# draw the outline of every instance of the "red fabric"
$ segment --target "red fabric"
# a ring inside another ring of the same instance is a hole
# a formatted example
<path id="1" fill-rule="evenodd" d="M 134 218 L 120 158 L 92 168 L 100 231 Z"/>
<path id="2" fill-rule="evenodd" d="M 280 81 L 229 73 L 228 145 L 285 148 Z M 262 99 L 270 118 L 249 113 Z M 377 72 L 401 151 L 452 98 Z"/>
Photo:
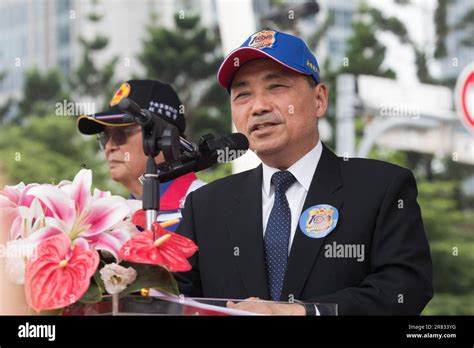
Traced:
<path id="1" fill-rule="evenodd" d="M 161 196 L 160 203 L 160 210 L 176 210 L 180 208 L 180 205 L 193 181 L 197 179 L 196 173 L 189 173 L 174 180 L 173 182 L 163 195 Z"/>

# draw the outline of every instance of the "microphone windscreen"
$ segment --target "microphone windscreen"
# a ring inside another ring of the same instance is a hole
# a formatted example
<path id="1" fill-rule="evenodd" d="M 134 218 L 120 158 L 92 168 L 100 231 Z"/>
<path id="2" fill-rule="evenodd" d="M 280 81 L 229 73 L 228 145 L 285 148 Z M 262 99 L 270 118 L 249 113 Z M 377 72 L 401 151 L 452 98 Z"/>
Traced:
<path id="1" fill-rule="evenodd" d="M 240 133 L 233 133 L 229 135 L 227 135 L 222 137 L 222 142 L 223 144 L 231 149 L 238 150 L 248 150 L 249 148 L 249 142 L 247 138 L 244 134 Z"/>

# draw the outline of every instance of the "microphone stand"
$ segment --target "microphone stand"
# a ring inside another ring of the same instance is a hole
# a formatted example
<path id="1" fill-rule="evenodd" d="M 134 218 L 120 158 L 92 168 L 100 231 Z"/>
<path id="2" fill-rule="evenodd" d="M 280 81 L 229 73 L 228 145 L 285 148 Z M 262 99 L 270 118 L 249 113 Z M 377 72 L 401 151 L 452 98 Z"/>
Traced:
<path id="1" fill-rule="evenodd" d="M 146 213 L 146 228 L 153 231 L 152 226 L 156 220 L 160 206 L 160 181 L 157 172 L 157 165 L 154 158 L 162 151 L 166 162 L 174 163 L 180 156 L 180 147 L 179 133 L 176 127 L 158 117 L 155 117 L 150 111 L 143 109 L 135 102 L 129 98 L 123 98 L 118 105 L 121 110 L 129 114 L 133 119 L 133 121 L 141 125 L 142 131 L 143 148 L 144 152 L 148 157 L 146 165 L 146 170 L 143 176 L 143 194 L 142 198 L 143 208 Z M 156 231 L 153 236 L 156 241 Z"/>

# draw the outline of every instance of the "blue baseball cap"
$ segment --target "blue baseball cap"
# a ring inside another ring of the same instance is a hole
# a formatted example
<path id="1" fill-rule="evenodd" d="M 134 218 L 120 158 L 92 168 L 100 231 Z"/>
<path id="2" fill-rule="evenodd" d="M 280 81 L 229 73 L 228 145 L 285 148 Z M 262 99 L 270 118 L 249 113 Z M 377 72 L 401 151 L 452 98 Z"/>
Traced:
<path id="1" fill-rule="evenodd" d="M 302 74 L 312 76 L 318 84 L 320 82 L 319 71 L 320 71 L 318 63 L 314 55 L 312 54 L 303 40 L 295 36 L 273 30 L 262 30 L 251 35 L 239 48 L 234 50 L 225 58 L 218 71 L 217 78 L 220 85 L 225 88 L 229 89 L 235 74 L 239 68 L 249 61 L 260 58 L 268 58 L 290 69 Z"/>

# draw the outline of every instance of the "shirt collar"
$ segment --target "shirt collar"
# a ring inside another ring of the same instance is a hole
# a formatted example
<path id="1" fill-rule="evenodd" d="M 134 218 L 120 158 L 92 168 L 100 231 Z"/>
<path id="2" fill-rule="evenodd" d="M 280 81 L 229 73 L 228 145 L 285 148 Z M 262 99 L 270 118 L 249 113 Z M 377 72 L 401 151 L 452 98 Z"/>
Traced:
<path id="1" fill-rule="evenodd" d="M 322 152 L 322 144 L 319 139 L 315 147 L 286 170 L 290 171 L 293 174 L 299 184 L 308 192 L 314 174 L 320 159 Z M 262 163 L 263 177 L 262 188 L 265 195 L 270 196 L 272 191 L 271 180 L 272 175 L 280 169 L 274 168 Z"/>

